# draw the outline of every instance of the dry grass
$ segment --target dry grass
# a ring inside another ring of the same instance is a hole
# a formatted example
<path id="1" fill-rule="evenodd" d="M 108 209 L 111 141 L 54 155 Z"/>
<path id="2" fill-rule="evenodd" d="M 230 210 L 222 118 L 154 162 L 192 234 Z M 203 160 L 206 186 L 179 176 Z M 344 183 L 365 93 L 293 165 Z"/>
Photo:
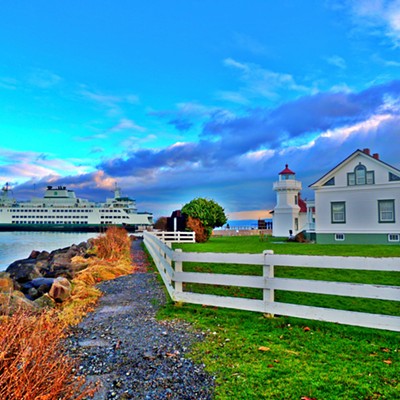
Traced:
<path id="1" fill-rule="evenodd" d="M 94 388 L 84 387 L 85 379 L 74 377 L 74 371 L 76 361 L 67 356 L 61 343 L 65 330 L 64 324 L 60 322 L 54 312 L 47 312 L 36 314 L 21 311 L 3 320 L 0 326 L 0 398 L 11 400 L 25 400 L 82 399 L 89 396 L 94 392 Z"/>
<path id="2" fill-rule="evenodd" d="M 134 269 L 132 265 L 130 251 L 130 240 L 126 231 L 119 228 L 109 228 L 105 234 L 94 240 L 94 257 L 87 259 L 80 257 L 76 257 L 72 260 L 74 264 L 86 265 L 86 268 L 79 272 L 72 281 L 73 290 L 71 298 L 53 311 L 47 311 L 39 314 L 29 313 L 21 310 L 10 317 L 0 317 L 0 399 L 15 400 L 54 400 L 81 399 L 86 398 L 93 393 L 95 389 L 85 387 L 83 378 L 75 376 L 75 361 L 65 355 L 65 350 L 62 345 L 62 340 L 68 326 L 79 323 L 87 312 L 92 310 L 102 292 L 94 286 L 101 281 L 132 273 Z"/>
<path id="3" fill-rule="evenodd" d="M 112 261 L 118 261 L 123 259 L 130 260 L 130 240 L 127 231 L 121 228 L 111 226 L 107 229 L 106 233 L 101 235 L 93 241 L 95 254 L 101 259 Z"/>

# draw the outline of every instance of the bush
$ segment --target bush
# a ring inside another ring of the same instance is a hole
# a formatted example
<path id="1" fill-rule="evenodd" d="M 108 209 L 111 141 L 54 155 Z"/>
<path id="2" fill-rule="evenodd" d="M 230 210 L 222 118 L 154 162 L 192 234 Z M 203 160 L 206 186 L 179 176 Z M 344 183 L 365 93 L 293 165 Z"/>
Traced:
<path id="1" fill-rule="evenodd" d="M 46 312 L 39 314 L 34 314 L 22 311 L 15 313 L 9 317 L 4 317 L 0 324 L 0 398 L 10 400 L 47 400 L 60 399 L 65 400 L 82 399 L 94 393 L 94 388 L 84 387 L 85 382 L 83 378 L 74 376 L 74 372 L 77 362 L 66 355 L 62 342 L 65 331 L 65 325 L 60 322 L 55 313 Z"/>
<path id="2" fill-rule="evenodd" d="M 127 230 L 118 227 L 110 226 L 104 234 L 102 234 L 97 238 L 93 240 L 94 251 L 97 256 L 101 259 L 106 259 L 110 261 L 125 259 L 130 260 L 130 241 Z"/>

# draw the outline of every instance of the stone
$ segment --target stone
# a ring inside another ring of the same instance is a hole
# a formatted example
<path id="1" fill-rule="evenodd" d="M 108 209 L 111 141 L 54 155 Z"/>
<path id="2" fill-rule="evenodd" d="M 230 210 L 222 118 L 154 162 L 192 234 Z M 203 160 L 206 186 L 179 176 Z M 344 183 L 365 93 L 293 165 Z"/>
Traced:
<path id="1" fill-rule="evenodd" d="M 42 276 L 36 266 L 35 260 L 26 259 L 24 260 L 18 260 L 9 265 L 9 266 L 6 270 L 7 273 L 9 273 L 12 279 L 22 283 L 29 281 Z"/>
<path id="2" fill-rule="evenodd" d="M 71 296 L 72 288 L 70 283 L 67 278 L 61 277 L 57 277 L 54 281 L 52 286 L 49 292 L 49 296 L 54 299 L 57 303 L 62 302 L 66 300 Z"/>
<path id="3" fill-rule="evenodd" d="M 37 259 L 38 255 L 39 257 L 40 252 L 36 250 L 32 250 L 32 251 L 28 258 L 31 259 Z"/>
<path id="4" fill-rule="evenodd" d="M 56 304 L 55 302 L 48 294 L 44 294 L 44 295 L 34 300 L 35 305 L 40 308 L 54 308 Z"/>

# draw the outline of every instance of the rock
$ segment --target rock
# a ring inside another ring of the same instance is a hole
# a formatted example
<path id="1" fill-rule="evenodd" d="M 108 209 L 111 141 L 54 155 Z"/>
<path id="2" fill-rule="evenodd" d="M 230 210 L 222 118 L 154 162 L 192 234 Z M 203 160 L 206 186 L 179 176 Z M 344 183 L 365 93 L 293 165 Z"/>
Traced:
<path id="1" fill-rule="evenodd" d="M 35 260 L 27 259 L 23 260 L 18 260 L 9 265 L 9 266 L 6 270 L 7 273 L 9 273 L 11 278 L 21 283 L 29 281 L 42 276 L 40 272 L 36 266 Z"/>
<path id="2" fill-rule="evenodd" d="M 32 287 L 28 290 L 27 297 L 31 300 L 33 300 L 41 296 L 39 294 L 37 290 L 37 289 Z"/>
<path id="3" fill-rule="evenodd" d="M 54 308 L 55 306 L 55 302 L 48 294 L 44 294 L 44 295 L 35 300 L 34 301 L 35 305 L 40 308 Z"/>
<path id="4" fill-rule="evenodd" d="M 7 315 L 11 314 L 18 310 L 29 311 L 38 310 L 34 303 L 26 298 L 23 293 L 15 290 L 8 294 L 4 294 L 0 293 L 0 314 Z"/>
<path id="5" fill-rule="evenodd" d="M 54 281 L 52 286 L 49 292 L 49 296 L 55 300 L 57 302 L 62 302 L 69 298 L 71 294 L 72 288 L 70 283 L 67 278 L 59 277 L 54 280 Z"/>
<path id="6" fill-rule="evenodd" d="M 38 255 L 39 257 L 40 252 L 36 250 L 32 250 L 32 251 L 28 258 L 31 259 L 37 259 Z"/>
<path id="7" fill-rule="evenodd" d="M 46 251 L 42 251 L 37 257 L 36 259 L 39 261 L 42 260 L 47 260 L 49 257 L 50 253 Z"/>

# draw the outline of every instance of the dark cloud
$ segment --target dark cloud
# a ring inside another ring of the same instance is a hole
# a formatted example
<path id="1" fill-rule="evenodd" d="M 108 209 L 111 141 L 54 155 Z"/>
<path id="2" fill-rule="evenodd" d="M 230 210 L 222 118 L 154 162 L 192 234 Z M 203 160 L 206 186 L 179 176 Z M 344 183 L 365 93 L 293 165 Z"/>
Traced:
<path id="1" fill-rule="evenodd" d="M 190 130 L 194 124 L 188 120 L 186 120 L 181 118 L 177 118 L 172 120 L 171 119 L 168 123 L 169 125 L 173 125 L 178 131 L 182 131 L 184 132 Z"/>
<path id="2" fill-rule="evenodd" d="M 320 93 L 310 96 L 305 96 L 291 102 L 283 104 L 275 109 L 252 109 L 245 116 L 223 119 L 218 115 L 210 119 L 204 126 L 203 137 L 217 136 L 230 146 L 230 154 L 237 152 L 238 154 L 257 149 L 262 146 L 272 149 L 281 149 L 282 144 L 294 139 L 309 138 L 310 133 L 316 135 L 329 129 L 333 129 L 357 123 L 377 114 L 389 112 L 385 105 L 389 98 L 400 100 L 400 81 L 394 81 L 389 83 L 373 87 L 359 93 Z M 398 109 L 392 112 L 399 113 Z"/>

